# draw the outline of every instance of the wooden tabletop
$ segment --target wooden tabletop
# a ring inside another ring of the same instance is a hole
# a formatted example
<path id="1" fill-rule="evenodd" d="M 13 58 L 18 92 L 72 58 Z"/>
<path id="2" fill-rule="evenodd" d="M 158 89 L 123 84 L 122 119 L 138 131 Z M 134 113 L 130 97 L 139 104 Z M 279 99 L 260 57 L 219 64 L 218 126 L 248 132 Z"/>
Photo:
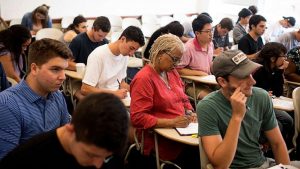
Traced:
<path id="1" fill-rule="evenodd" d="M 65 70 L 65 74 L 70 77 L 75 79 L 82 80 L 83 76 L 83 75 L 80 74 L 75 71 L 67 70 Z"/>
<path id="2" fill-rule="evenodd" d="M 182 76 L 180 77 L 188 80 L 191 80 L 196 82 L 208 84 L 214 85 L 218 85 L 217 81 L 216 80 L 214 75 L 209 75 L 205 76 Z"/>
<path id="3" fill-rule="evenodd" d="M 272 100 L 274 109 L 277 109 L 287 111 L 293 111 L 294 109 L 293 100 L 290 98 L 285 97 L 281 96 L 279 97 L 273 98 Z"/>
<path id="4" fill-rule="evenodd" d="M 173 128 L 158 128 L 154 129 L 155 132 L 162 136 L 171 140 L 186 144 L 188 145 L 197 146 L 199 145 L 199 138 L 191 136 L 180 136 L 177 131 Z"/>

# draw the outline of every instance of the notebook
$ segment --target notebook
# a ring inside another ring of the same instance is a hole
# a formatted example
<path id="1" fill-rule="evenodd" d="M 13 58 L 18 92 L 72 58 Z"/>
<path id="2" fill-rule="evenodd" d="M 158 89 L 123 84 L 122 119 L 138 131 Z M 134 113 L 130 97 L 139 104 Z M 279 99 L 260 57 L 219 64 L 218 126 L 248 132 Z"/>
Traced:
<path id="1" fill-rule="evenodd" d="M 198 123 L 191 123 L 185 128 L 181 128 L 177 127 L 175 128 L 176 130 L 179 134 L 179 135 L 184 136 L 196 134 L 198 134 Z"/>

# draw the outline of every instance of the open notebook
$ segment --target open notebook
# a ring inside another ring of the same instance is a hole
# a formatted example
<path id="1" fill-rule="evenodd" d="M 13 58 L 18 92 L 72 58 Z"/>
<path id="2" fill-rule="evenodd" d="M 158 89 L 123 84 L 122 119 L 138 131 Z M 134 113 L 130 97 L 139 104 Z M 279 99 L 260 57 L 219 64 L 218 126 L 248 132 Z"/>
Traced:
<path id="1" fill-rule="evenodd" d="M 198 133 L 198 123 L 191 123 L 185 128 L 175 128 L 176 130 L 179 134 L 179 135 L 184 136 L 196 134 Z"/>

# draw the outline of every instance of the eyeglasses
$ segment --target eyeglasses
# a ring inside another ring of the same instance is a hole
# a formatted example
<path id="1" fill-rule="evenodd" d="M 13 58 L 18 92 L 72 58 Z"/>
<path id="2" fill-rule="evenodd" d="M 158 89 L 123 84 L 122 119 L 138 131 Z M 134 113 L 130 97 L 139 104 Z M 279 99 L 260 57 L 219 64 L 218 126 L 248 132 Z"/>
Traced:
<path id="1" fill-rule="evenodd" d="M 181 58 L 170 56 L 172 55 L 166 52 L 163 52 L 166 54 L 171 58 L 174 65 L 176 65 L 180 63 L 181 59 Z"/>

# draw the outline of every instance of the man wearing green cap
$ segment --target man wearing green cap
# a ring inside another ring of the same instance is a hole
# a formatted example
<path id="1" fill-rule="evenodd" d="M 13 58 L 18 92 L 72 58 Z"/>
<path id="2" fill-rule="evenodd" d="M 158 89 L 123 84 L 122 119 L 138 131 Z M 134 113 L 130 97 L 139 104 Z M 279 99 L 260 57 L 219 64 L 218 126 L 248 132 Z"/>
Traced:
<path id="1" fill-rule="evenodd" d="M 216 168 L 267 168 L 280 163 L 288 165 L 290 161 L 285 143 L 282 137 L 275 117 L 271 100 L 267 92 L 262 89 L 252 86 L 256 83 L 251 74 L 258 69 L 261 65 L 249 60 L 245 54 L 237 49 L 223 52 L 219 57 L 216 57 L 212 65 L 212 72 L 216 77 L 216 79 L 220 86 L 220 90 L 213 92 L 200 101 L 197 107 L 197 114 L 199 125 L 199 134 L 203 148 L 211 164 Z M 275 160 L 267 158 L 262 153 L 259 142 L 260 132 L 263 131 L 271 145 Z"/>

